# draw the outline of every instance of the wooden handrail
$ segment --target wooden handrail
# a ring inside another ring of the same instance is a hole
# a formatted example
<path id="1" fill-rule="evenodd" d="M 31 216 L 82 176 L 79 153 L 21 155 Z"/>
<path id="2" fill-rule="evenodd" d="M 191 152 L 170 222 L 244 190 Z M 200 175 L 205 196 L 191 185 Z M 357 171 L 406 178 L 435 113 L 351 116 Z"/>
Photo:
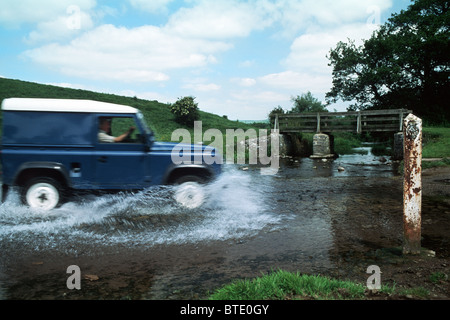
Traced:
<path id="1" fill-rule="evenodd" d="M 271 116 L 272 119 L 275 118 L 275 129 L 281 132 L 313 132 L 312 127 L 315 123 L 315 132 L 347 131 L 360 133 L 364 132 L 383 131 L 402 131 L 403 127 L 403 121 L 406 116 L 412 113 L 412 110 L 402 109 L 388 109 L 386 110 L 371 110 L 344 112 L 329 112 L 309 113 L 287 114 L 276 114 Z"/>

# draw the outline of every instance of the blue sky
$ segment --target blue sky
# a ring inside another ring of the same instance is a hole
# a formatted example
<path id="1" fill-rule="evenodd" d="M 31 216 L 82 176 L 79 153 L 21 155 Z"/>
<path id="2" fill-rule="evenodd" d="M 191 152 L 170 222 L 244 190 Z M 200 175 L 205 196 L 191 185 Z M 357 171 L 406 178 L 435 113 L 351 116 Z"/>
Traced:
<path id="1" fill-rule="evenodd" d="M 89 0 L 0 0 L 0 77 L 129 96 L 172 103 L 183 96 L 194 96 L 201 110 L 227 116 L 234 120 L 264 120 L 273 108 L 280 106 L 287 110 L 292 108 L 291 98 L 309 91 L 324 103 L 326 92 L 330 90 L 332 78 L 326 55 L 339 41 L 368 39 L 373 31 L 394 13 L 406 8 L 412 3 L 408 0 L 190 0 L 125 0 L 121 1 Z M 346 109 L 345 103 L 339 103 L 328 107 L 330 111 Z"/>

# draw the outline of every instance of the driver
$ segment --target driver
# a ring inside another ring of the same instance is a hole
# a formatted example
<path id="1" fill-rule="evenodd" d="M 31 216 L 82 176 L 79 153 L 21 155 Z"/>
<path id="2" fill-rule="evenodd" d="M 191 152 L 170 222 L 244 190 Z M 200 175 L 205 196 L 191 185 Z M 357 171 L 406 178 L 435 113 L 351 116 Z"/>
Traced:
<path id="1" fill-rule="evenodd" d="M 117 137 L 112 136 L 108 134 L 110 132 L 111 128 L 111 118 L 107 118 L 103 117 L 101 119 L 100 117 L 98 138 L 100 142 L 108 143 L 112 143 L 121 142 L 125 140 L 127 138 L 134 132 L 135 128 L 135 127 L 132 126 L 128 131 Z"/>

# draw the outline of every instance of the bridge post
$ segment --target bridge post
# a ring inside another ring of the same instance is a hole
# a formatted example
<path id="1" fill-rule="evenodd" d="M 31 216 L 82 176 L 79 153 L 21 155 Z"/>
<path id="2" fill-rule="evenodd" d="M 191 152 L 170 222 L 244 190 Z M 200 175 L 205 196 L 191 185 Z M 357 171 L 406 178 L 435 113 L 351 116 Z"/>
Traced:
<path id="1" fill-rule="evenodd" d="M 403 136 L 403 132 L 399 132 L 394 134 L 393 157 L 392 155 L 392 158 L 394 160 L 403 160 L 404 155 L 403 146 L 403 140 L 404 140 Z"/>
<path id="2" fill-rule="evenodd" d="M 274 126 L 274 130 L 278 130 L 280 129 L 279 126 L 279 116 L 280 115 L 276 114 Z"/>
<path id="3" fill-rule="evenodd" d="M 361 116 L 361 111 L 358 112 L 357 121 L 357 133 L 360 134 L 362 133 L 362 129 Z"/>
<path id="4" fill-rule="evenodd" d="M 316 132 L 319 133 L 321 132 L 321 117 L 319 111 L 317 114 L 317 127 Z"/>
<path id="5" fill-rule="evenodd" d="M 422 158 L 422 120 L 412 114 L 405 118 L 403 129 L 404 143 L 404 157 L 403 210 L 404 237 L 403 254 L 419 254 L 421 250 L 421 218 L 422 196 L 421 166 Z"/>

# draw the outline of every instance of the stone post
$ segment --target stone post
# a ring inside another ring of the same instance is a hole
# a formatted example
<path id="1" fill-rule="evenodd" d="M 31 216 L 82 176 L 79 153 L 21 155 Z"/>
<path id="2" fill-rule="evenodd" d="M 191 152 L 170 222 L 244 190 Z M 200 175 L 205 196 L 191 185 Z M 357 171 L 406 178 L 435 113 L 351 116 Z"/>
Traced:
<path id="1" fill-rule="evenodd" d="M 313 155 L 310 156 L 310 158 L 315 159 L 331 158 L 335 158 L 336 157 L 334 153 L 334 137 L 330 135 L 321 133 L 319 133 L 314 135 L 313 140 Z"/>
<path id="2" fill-rule="evenodd" d="M 404 140 L 404 157 L 403 210 L 404 237 L 403 254 L 419 254 L 421 250 L 421 220 L 422 198 L 421 164 L 422 160 L 422 120 L 411 114 L 404 120 L 403 132 Z"/>

